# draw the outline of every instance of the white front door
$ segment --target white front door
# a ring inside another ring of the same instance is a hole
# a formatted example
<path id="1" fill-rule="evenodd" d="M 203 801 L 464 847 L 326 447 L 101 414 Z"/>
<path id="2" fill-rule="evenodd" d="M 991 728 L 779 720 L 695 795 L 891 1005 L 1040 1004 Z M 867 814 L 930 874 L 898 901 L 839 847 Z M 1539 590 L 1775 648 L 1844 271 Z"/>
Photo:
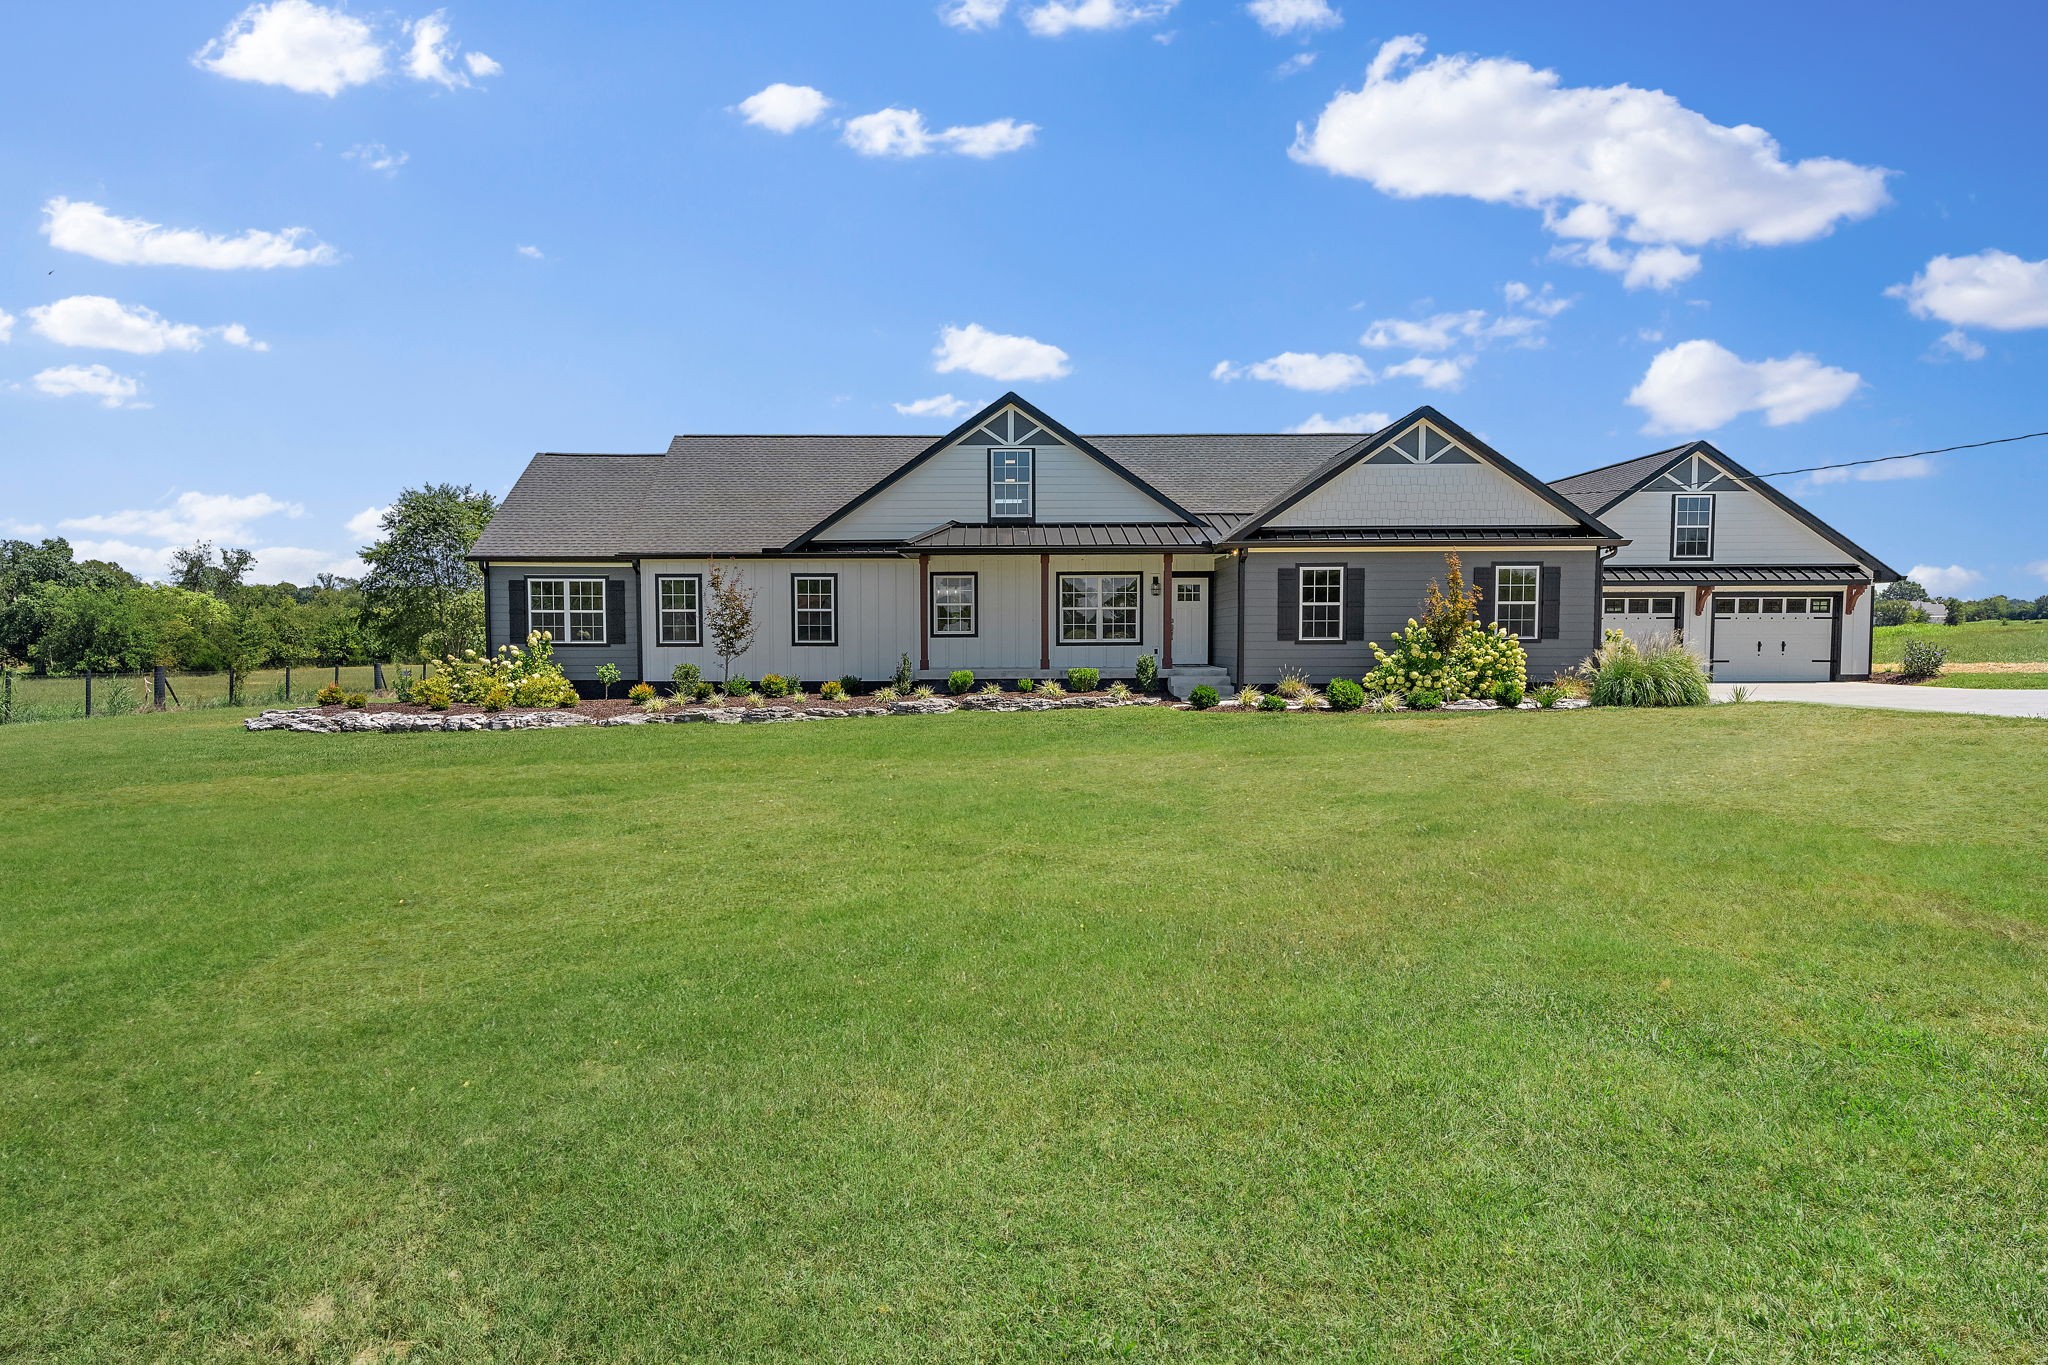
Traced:
<path id="1" fill-rule="evenodd" d="M 1781 594 L 1716 594 L 1713 600 L 1712 676 L 1719 682 L 1829 681 L 1834 669 L 1834 598 Z"/>
<path id="2" fill-rule="evenodd" d="M 1210 662 L 1210 621 L 1208 593 L 1210 580 L 1203 578 L 1175 578 L 1173 585 L 1173 662 L 1176 667 L 1207 666 Z"/>

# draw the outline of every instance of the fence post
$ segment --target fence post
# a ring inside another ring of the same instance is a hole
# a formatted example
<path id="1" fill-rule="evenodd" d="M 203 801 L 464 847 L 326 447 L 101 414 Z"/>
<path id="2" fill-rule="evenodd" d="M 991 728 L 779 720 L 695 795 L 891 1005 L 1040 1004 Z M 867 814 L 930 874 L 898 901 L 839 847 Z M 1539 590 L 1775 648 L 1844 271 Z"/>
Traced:
<path id="1" fill-rule="evenodd" d="M 0 724 L 11 723 L 13 703 L 13 667 L 0 661 Z"/>
<path id="2" fill-rule="evenodd" d="M 164 710 L 167 683 L 166 670 L 163 666 L 156 666 L 153 670 L 153 702 L 156 709 Z"/>
<path id="3" fill-rule="evenodd" d="M 227 670 L 228 686 L 228 703 L 231 705 L 235 703 L 238 691 L 236 671 L 230 666 Z"/>
<path id="4" fill-rule="evenodd" d="M 336 686 L 339 686 L 341 679 L 341 667 L 337 662 L 333 669 L 333 681 Z"/>
<path id="5" fill-rule="evenodd" d="M 373 671 L 373 691 L 381 692 L 385 690 L 386 686 L 384 674 L 381 662 L 373 661 L 372 665 Z"/>
<path id="6" fill-rule="evenodd" d="M 85 717 L 90 718 L 92 714 L 93 700 L 93 687 L 94 677 L 93 672 L 89 667 L 85 673 L 85 690 L 84 694 L 85 712 Z"/>
<path id="7" fill-rule="evenodd" d="M 285 691 L 285 699 L 288 705 L 292 699 L 292 667 L 288 662 L 284 668 L 285 676 L 284 683 Z"/>

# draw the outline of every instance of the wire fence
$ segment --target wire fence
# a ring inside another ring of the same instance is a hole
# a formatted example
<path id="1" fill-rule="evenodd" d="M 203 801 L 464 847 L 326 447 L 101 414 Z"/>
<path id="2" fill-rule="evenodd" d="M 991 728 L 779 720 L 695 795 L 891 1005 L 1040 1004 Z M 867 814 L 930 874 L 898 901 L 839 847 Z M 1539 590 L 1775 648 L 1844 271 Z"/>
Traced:
<path id="1" fill-rule="evenodd" d="M 417 678 L 432 668 L 424 664 L 371 663 L 356 665 L 273 668 L 238 674 L 225 671 L 204 673 L 158 670 L 37 676 L 17 671 L 0 674 L 0 723 L 26 723 L 229 706 L 310 705 L 321 688 L 337 684 L 347 692 L 389 696 L 402 670 Z"/>

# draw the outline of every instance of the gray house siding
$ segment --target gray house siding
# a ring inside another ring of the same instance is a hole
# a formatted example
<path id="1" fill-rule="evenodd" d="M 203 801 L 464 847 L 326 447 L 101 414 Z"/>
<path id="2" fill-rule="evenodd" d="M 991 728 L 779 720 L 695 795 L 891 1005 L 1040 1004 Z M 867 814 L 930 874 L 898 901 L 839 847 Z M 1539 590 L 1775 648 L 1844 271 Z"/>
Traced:
<path id="1" fill-rule="evenodd" d="M 637 680 L 641 669 L 640 650 L 639 574 L 632 564 L 566 563 L 492 564 L 485 566 L 488 644 L 492 651 L 504 644 L 523 643 L 524 631 L 515 632 L 512 620 L 514 587 L 533 577 L 601 578 L 623 585 L 625 609 L 622 632 L 613 633 L 608 622 L 608 639 L 604 645 L 571 645 L 556 641 L 553 655 L 567 677 L 576 682 L 595 682 L 598 667 L 607 662 L 617 666 L 626 682 Z"/>
<path id="2" fill-rule="evenodd" d="M 1227 556 L 1216 559 L 1212 591 L 1211 658 L 1214 664 L 1228 670 L 1233 680 L 1237 680 L 1237 619 L 1239 588 L 1238 566 L 1241 560 L 1236 556 Z"/>
<path id="3" fill-rule="evenodd" d="M 1324 552 L 1308 549 L 1255 553 L 1246 560 L 1245 668 L 1232 674 L 1239 683 L 1269 683 L 1288 671 L 1300 671 L 1319 684 L 1335 677 L 1360 677 L 1375 665 L 1368 642 L 1387 644 L 1392 633 L 1421 611 L 1428 583 L 1445 579 L 1444 555 L 1438 551 Z M 1555 638 L 1523 641 L 1531 684 L 1539 683 L 1585 659 L 1598 644 L 1597 553 L 1592 549 L 1478 549 L 1462 551 L 1466 570 L 1494 564 L 1537 564 L 1559 570 L 1558 631 Z M 1364 569 L 1364 639 L 1341 643 L 1306 643 L 1280 639 L 1280 572 L 1301 565 L 1354 565 Z"/>

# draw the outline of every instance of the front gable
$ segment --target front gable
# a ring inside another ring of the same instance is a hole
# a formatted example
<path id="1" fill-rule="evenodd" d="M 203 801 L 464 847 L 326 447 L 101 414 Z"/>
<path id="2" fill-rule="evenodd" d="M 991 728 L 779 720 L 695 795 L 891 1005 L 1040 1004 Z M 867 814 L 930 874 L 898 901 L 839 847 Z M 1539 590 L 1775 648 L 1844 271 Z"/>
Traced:
<path id="1" fill-rule="evenodd" d="M 1556 528 L 1563 534 L 1605 533 L 1600 527 L 1512 463 L 1426 407 L 1342 455 L 1248 523 L 1236 535 L 1320 529 L 1401 528 Z"/>
<path id="2" fill-rule="evenodd" d="M 790 547 L 816 542 L 895 542 L 910 539 L 943 524 L 1195 523 L 1196 519 L 1137 476 L 1012 393 L 1005 395 L 835 512 Z M 1005 471 L 1029 470 L 1029 516 L 1002 517 L 992 494 L 992 465 L 999 452 L 1029 451 L 1021 461 L 1005 455 Z"/>
<path id="3" fill-rule="evenodd" d="M 1697 442 L 1673 452 L 1672 459 L 1641 477 L 1633 487 L 1616 489 L 1600 516 L 1631 541 L 1611 561 L 1619 566 L 1662 565 L 1738 565 L 1827 566 L 1854 563 L 1881 577 L 1891 574 L 1879 561 L 1707 442 Z M 1708 554 L 1678 554 L 1678 498 L 1686 498 L 1687 519 L 1698 521 L 1704 508 L 1710 525 Z"/>

